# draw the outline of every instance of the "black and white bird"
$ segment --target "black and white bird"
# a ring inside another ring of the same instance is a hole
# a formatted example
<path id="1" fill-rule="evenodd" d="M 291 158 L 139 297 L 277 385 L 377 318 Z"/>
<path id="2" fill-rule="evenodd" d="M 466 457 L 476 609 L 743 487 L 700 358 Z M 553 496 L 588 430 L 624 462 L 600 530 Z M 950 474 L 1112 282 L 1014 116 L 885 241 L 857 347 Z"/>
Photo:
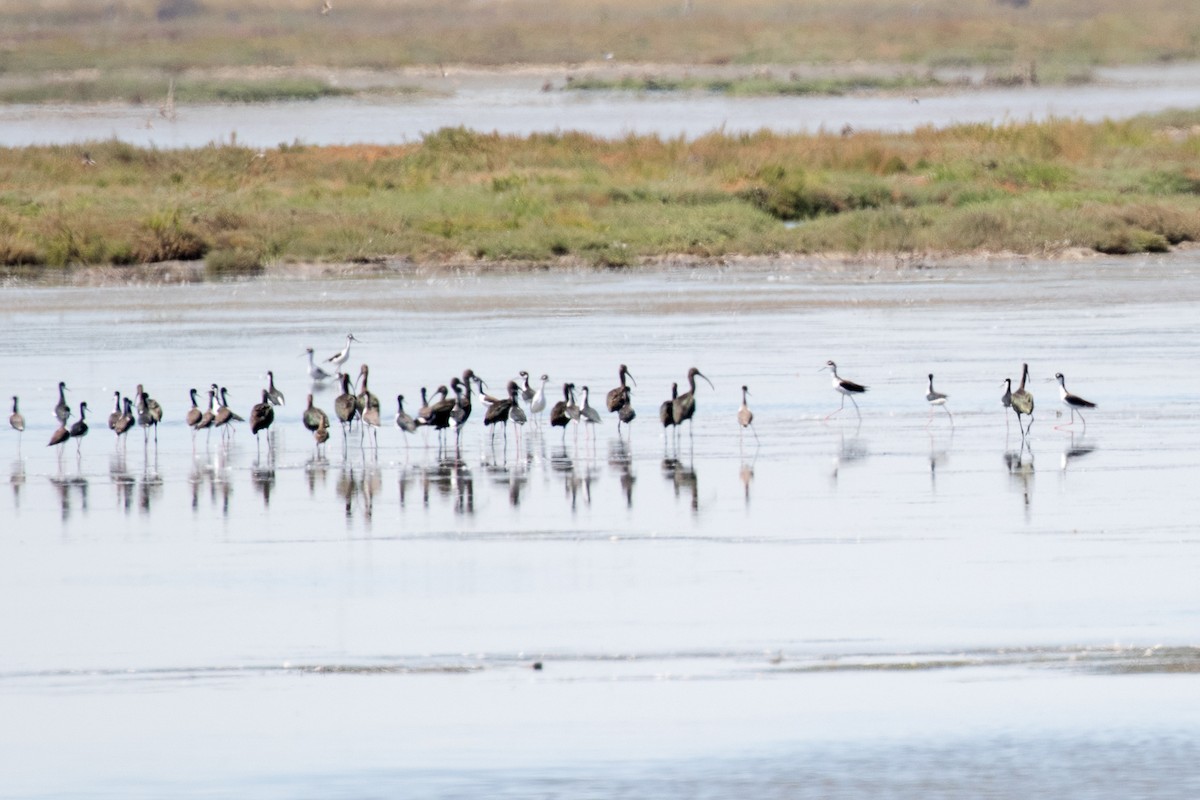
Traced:
<path id="1" fill-rule="evenodd" d="M 838 410 L 833 412 L 826 416 L 827 420 L 844 409 L 844 402 L 846 398 L 850 398 L 858 416 L 861 420 L 861 414 L 853 395 L 864 393 L 868 390 L 867 386 L 842 378 L 838 375 L 836 362 L 829 360 L 821 370 L 827 369 L 831 371 L 833 389 L 841 394 L 842 400 Z"/>
<path id="2" fill-rule="evenodd" d="M 1083 416 L 1081 409 L 1088 408 L 1095 408 L 1096 404 L 1074 394 L 1068 391 L 1065 386 L 1065 379 L 1062 373 L 1060 372 L 1055 375 L 1060 387 L 1060 394 L 1062 401 L 1071 411 L 1071 422 L 1067 425 L 1073 425 L 1075 415 L 1078 415 L 1083 424 L 1084 429 L 1086 430 L 1086 420 Z"/>
<path id="3" fill-rule="evenodd" d="M 948 395 L 934 390 L 933 380 L 934 376 L 931 372 L 928 376 L 928 389 L 925 397 L 930 406 L 930 412 L 926 427 L 931 423 L 934 408 L 938 406 L 942 407 L 946 412 L 953 428 L 953 417 L 947 405 Z"/>
<path id="4" fill-rule="evenodd" d="M 342 373 L 342 366 L 349 360 L 351 345 L 354 342 L 359 342 L 352 333 L 348 333 L 346 339 L 346 346 L 340 351 L 325 359 L 325 363 L 331 364 L 338 373 Z"/>
<path id="5" fill-rule="evenodd" d="M 754 414 L 748 406 L 747 398 L 748 396 L 748 386 L 742 385 L 742 402 L 737 413 L 737 418 L 742 434 L 747 427 L 755 434 L 756 443 L 758 440 L 757 434 L 753 426 Z"/>

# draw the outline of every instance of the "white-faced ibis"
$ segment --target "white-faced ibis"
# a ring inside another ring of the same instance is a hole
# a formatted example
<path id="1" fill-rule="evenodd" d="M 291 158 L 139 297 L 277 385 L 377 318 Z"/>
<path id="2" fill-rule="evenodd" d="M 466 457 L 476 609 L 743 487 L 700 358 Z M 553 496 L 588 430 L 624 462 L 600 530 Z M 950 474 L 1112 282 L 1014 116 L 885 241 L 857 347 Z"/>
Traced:
<path id="1" fill-rule="evenodd" d="M 115 421 L 110 417 L 110 425 L 119 441 L 134 425 L 135 419 L 132 402 L 130 398 L 126 397 L 123 403 L 123 409 Z"/>
<path id="2" fill-rule="evenodd" d="M 563 431 L 564 442 L 566 429 L 572 419 L 577 418 L 578 410 L 574 405 L 572 392 L 574 386 L 569 383 L 563 383 L 563 399 L 554 404 L 550 412 L 550 423 L 552 427 L 561 427 Z M 576 416 L 570 412 L 573 408 Z"/>
<path id="3" fill-rule="evenodd" d="M 742 402 L 737 414 L 737 420 L 742 431 L 747 428 L 750 428 L 755 437 L 756 443 L 758 440 L 756 431 L 752 425 L 754 416 L 748 405 L 747 399 L 748 395 L 748 386 L 742 385 Z"/>
<path id="4" fill-rule="evenodd" d="M 1017 391 L 1011 393 L 1011 406 L 1018 419 L 1018 424 L 1022 431 L 1022 437 L 1027 435 L 1033 424 L 1034 399 L 1031 393 L 1025 389 L 1029 371 L 1028 365 L 1026 362 L 1023 366 L 1021 381 Z M 1027 426 L 1022 427 L 1021 415 L 1029 416 L 1029 422 Z"/>
<path id="5" fill-rule="evenodd" d="M 350 353 L 351 343 L 360 341 L 355 338 L 353 334 L 349 333 L 346 338 L 346 345 L 342 350 L 325 359 L 325 363 L 330 363 L 339 375 L 343 372 L 342 367 L 349 359 Z"/>
<path id="6" fill-rule="evenodd" d="M 1070 425 L 1074 425 L 1074 418 L 1077 413 L 1079 417 L 1083 422 L 1083 427 L 1086 431 L 1086 420 L 1082 414 L 1081 409 L 1086 408 L 1093 408 L 1097 405 L 1074 394 L 1068 391 L 1065 386 L 1065 379 L 1062 373 L 1060 372 L 1055 375 L 1060 387 L 1060 394 L 1062 401 L 1071 411 L 1071 421 Z"/>
<path id="7" fill-rule="evenodd" d="M 285 404 L 285 396 L 275 386 L 273 376 L 273 371 L 268 371 L 268 386 L 267 390 L 269 400 L 273 406 L 281 406 Z"/>
<path id="8" fill-rule="evenodd" d="M 121 401 L 121 396 L 119 391 L 114 391 L 114 409 L 110 414 L 108 420 L 108 426 L 111 430 L 115 430 L 118 423 L 122 416 L 122 411 L 123 407 Z"/>
<path id="9" fill-rule="evenodd" d="M 327 428 L 329 424 L 328 415 L 321 409 L 315 406 L 313 400 L 313 396 L 311 393 L 307 395 L 307 404 L 305 409 L 302 414 L 302 424 L 311 432 L 315 432 L 318 427 L 323 423 Z"/>
<path id="10" fill-rule="evenodd" d="M 927 422 L 927 428 L 932 418 L 934 407 L 941 406 L 946 412 L 953 428 L 953 417 L 947 405 L 948 395 L 934 390 L 933 381 L 934 376 L 931 372 L 928 376 L 928 389 L 925 397 L 930 406 L 929 420 Z"/>
<path id="11" fill-rule="evenodd" d="M 335 414 L 341 423 L 344 439 L 358 413 L 357 399 L 351 390 L 350 377 L 343 373 L 341 376 L 342 392 L 334 401 Z"/>
<path id="12" fill-rule="evenodd" d="M 191 403 L 191 407 L 187 412 L 185 419 L 187 425 L 193 429 L 193 436 L 197 426 L 203 417 L 203 413 L 198 406 L 196 398 L 197 394 L 197 390 L 193 388 L 188 390 Z"/>
<path id="13" fill-rule="evenodd" d="M 356 397 L 356 402 L 357 410 L 360 416 L 368 409 L 374 409 L 377 415 L 381 408 L 379 400 L 374 394 L 369 391 L 368 383 L 369 379 L 369 368 L 367 364 L 362 364 L 360 368 L 358 384 L 358 393 Z"/>
<path id="14" fill-rule="evenodd" d="M 665 429 L 675 425 L 675 421 L 673 407 L 675 399 L 678 397 L 678 383 L 672 383 L 672 390 L 671 399 L 664 401 L 660 406 L 659 413 L 660 421 Z"/>
<path id="15" fill-rule="evenodd" d="M 61 425 L 65 425 L 73 412 L 65 399 L 65 392 L 68 391 L 65 382 L 60 381 L 58 385 L 58 401 L 55 407 L 55 415 Z"/>
<path id="16" fill-rule="evenodd" d="M 861 420 L 861 413 L 854 398 L 855 394 L 867 392 L 868 387 L 840 377 L 837 372 L 837 364 L 830 359 L 822 369 L 828 369 L 832 372 L 832 387 L 841 394 L 842 400 L 838 410 L 834 411 L 825 418 L 827 420 L 844 409 L 844 401 L 848 396 L 854 405 L 857 415 Z"/>
<path id="17" fill-rule="evenodd" d="M 307 373 L 312 382 L 317 383 L 324 383 L 335 376 L 328 372 L 314 362 L 314 349 L 310 347 L 305 349 L 305 353 L 301 355 L 307 355 L 308 359 L 308 364 Z"/>
<path id="18" fill-rule="evenodd" d="M 696 410 L 695 393 L 696 387 L 695 378 L 700 377 L 710 384 L 710 387 L 715 389 L 709 379 L 700 372 L 697 368 L 693 367 L 688 370 L 688 378 L 689 390 L 675 397 L 672 403 L 672 408 L 675 424 L 678 428 L 685 421 L 689 421 L 689 435 L 691 435 L 691 421 Z"/>
<path id="19" fill-rule="evenodd" d="M 269 390 L 263 388 L 261 402 L 252 406 L 249 416 L 250 429 L 252 434 L 256 436 L 256 447 L 259 440 L 258 434 L 267 429 L 269 438 L 269 429 L 274 420 L 274 408 L 269 397 Z"/>
<path id="20" fill-rule="evenodd" d="M 317 450 L 319 455 L 322 446 L 326 443 L 329 437 L 328 424 L 328 420 L 325 418 L 313 432 Z"/>
<path id="21" fill-rule="evenodd" d="M 609 391 L 606 396 L 606 407 L 609 412 L 617 412 L 623 406 L 630 402 L 630 398 L 626 378 L 632 381 L 636 387 L 636 381 L 625 364 L 620 364 L 618 374 L 619 386 Z"/>
<path id="22" fill-rule="evenodd" d="M 507 398 L 499 399 L 490 405 L 484 416 L 484 425 L 492 427 L 491 436 L 494 442 L 494 424 L 501 423 L 504 427 L 504 435 L 507 440 L 507 424 L 514 409 L 519 409 L 518 402 L 518 395 L 521 389 L 515 381 L 510 381 L 507 386 L 508 394 Z"/>

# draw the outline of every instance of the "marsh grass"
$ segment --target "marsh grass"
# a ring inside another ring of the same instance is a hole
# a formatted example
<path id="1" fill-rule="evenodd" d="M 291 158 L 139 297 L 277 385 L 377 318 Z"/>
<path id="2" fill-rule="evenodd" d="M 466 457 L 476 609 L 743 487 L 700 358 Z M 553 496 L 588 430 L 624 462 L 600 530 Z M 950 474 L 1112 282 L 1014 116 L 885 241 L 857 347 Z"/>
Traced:
<path id="1" fill-rule="evenodd" d="M 339 3 L 325 16 L 311 0 L 9 0 L 4 5 L 4 47 L 0 51 L 0 73 L 26 74 L 86 67 L 106 72 L 128 68 L 177 71 L 230 66 L 316 66 L 391 69 L 421 64 L 568 64 L 601 60 L 611 53 L 614 63 L 728 64 L 732 65 L 888 63 L 922 67 L 989 67 L 997 77 L 1035 62 L 1042 74 L 1082 74 L 1095 65 L 1200 60 L 1200 4 L 1175 0 L 1039 0 L 1022 9 L 991 1 L 911 0 L 761 0 L 695 1 L 687 14 L 680 0 L 511 0 L 481 3 L 476 0 L 358 0 Z"/>
<path id="2" fill-rule="evenodd" d="M 149 103 L 162 104 L 171 91 L 175 102 L 192 104 L 213 103 L 246 103 L 288 101 L 307 101 L 362 92 L 377 93 L 386 90 L 377 88 L 356 91 L 336 86 L 321 78 L 302 76 L 279 76 L 248 78 L 232 78 L 177 76 L 160 73 L 149 74 L 140 72 L 117 71 L 92 75 L 16 80 L 0 86 L 0 104 L 13 104 L 125 102 L 136 105 Z M 413 91 L 398 87 L 386 91 L 402 92 Z"/>
<path id="3" fill-rule="evenodd" d="M 517 137 L 446 128 L 407 146 L 310 147 L 294 143 L 260 153 L 231 145 L 164 151 L 110 141 L 87 144 L 91 165 L 81 158 L 81 147 L 40 147 L 0 150 L 0 261 L 12 265 L 122 264 L 206 257 L 213 273 L 253 271 L 272 261 L 367 261 L 390 256 L 418 260 L 563 261 L 625 267 L 664 253 L 713 258 L 734 254 L 811 253 L 965 253 L 995 251 L 1042 254 L 1080 247 L 1108 253 L 1156 252 L 1200 237 L 1200 114 L 1176 114 L 1097 124 L 1068 121 L 1003 126 L 973 125 L 903 134 L 711 134 L 695 140 L 634 136 L 615 141 L 570 132 Z"/>

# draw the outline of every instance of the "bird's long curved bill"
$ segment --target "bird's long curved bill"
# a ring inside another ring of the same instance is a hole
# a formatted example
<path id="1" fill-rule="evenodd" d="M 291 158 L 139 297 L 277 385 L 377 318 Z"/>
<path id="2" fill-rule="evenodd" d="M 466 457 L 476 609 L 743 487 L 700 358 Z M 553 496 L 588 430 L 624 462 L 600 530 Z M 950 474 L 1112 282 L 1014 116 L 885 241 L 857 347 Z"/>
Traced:
<path id="1" fill-rule="evenodd" d="M 637 386 L 637 382 L 633 375 L 630 372 L 626 371 L 626 376 L 632 381 L 634 386 Z"/>
<path id="2" fill-rule="evenodd" d="M 711 389 L 712 387 L 715 391 L 715 387 L 709 379 L 701 373 L 697 372 L 697 375 L 702 378 L 707 382 L 709 383 L 710 387 Z"/>

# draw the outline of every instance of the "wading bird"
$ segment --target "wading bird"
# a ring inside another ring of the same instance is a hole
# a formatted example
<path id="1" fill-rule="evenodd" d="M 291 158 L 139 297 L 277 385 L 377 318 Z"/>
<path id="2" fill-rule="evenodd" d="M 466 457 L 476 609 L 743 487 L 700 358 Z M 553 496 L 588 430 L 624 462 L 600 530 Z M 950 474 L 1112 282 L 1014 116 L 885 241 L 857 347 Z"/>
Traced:
<path id="1" fill-rule="evenodd" d="M 58 401 L 55 407 L 55 415 L 61 425 L 65 425 L 72 412 L 70 407 L 65 400 L 65 393 L 67 389 L 65 382 L 60 381 L 58 385 Z"/>
<path id="2" fill-rule="evenodd" d="M 946 412 L 953 428 L 953 417 L 947 405 L 948 395 L 938 392 L 934 389 L 933 382 L 934 375 L 931 372 L 928 376 L 928 389 L 925 397 L 930 406 L 930 412 L 926 428 L 932 420 L 934 407 L 941 406 Z"/>
<path id="3" fill-rule="evenodd" d="M 1027 435 L 1033 424 L 1034 399 L 1032 394 L 1025 388 L 1029 373 L 1028 363 L 1023 364 L 1021 381 L 1017 391 L 1012 392 L 1010 400 L 1012 409 L 1016 413 L 1023 437 Z M 1021 419 L 1022 414 L 1028 416 L 1029 420 L 1028 426 L 1022 426 Z"/>
<path id="4" fill-rule="evenodd" d="M 675 425 L 673 407 L 674 401 L 678 396 L 678 383 L 672 383 L 672 390 L 671 399 L 665 401 L 660 405 L 659 414 L 660 420 L 664 429 Z"/>
<path id="5" fill-rule="evenodd" d="M 274 386 L 273 371 L 268 371 L 268 388 L 267 390 L 270 403 L 275 406 L 281 406 L 285 404 L 285 398 L 282 392 L 281 392 Z"/>
<path id="6" fill-rule="evenodd" d="M 325 362 L 331 364 L 339 375 L 342 373 L 342 367 L 349 359 L 351 344 L 358 341 L 351 332 L 346 337 L 346 345 L 342 350 L 326 359 Z"/>
<path id="7" fill-rule="evenodd" d="M 546 409 L 546 398 L 545 391 L 549 378 L 547 374 L 543 374 L 540 378 L 540 386 L 536 391 L 529 405 L 530 413 L 533 414 L 536 422 L 540 417 L 541 412 Z"/>
<path id="8" fill-rule="evenodd" d="M 748 405 L 747 399 L 748 395 L 748 386 L 742 385 L 742 402 L 737 414 L 737 419 L 743 435 L 745 429 L 749 428 L 754 434 L 756 441 L 758 441 L 756 430 L 752 426 L 754 416 Z"/>
<path id="9" fill-rule="evenodd" d="M 308 347 L 302 355 L 307 355 L 308 359 L 308 364 L 307 373 L 312 382 L 319 384 L 327 381 L 335 376 L 328 372 L 314 362 L 314 348 Z"/>
<path id="10" fill-rule="evenodd" d="M 618 434 L 621 421 L 620 410 L 631 404 L 631 395 L 625 378 L 629 378 L 636 387 L 636 381 L 625 364 L 620 364 L 618 374 L 619 386 L 609 391 L 606 397 L 606 407 L 609 412 L 618 413 Z"/>
<path id="11" fill-rule="evenodd" d="M 826 421 L 844 409 L 844 402 L 847 397 L 851 399 L 860 420 L 861 413 L 854 398 L 854 394 L 865 393 L 869 387 L 840 377 L 837 372 L 837 364 L 829 359 L 823 369 L 829 369 L 832 374 L 832 387 L 841 394 L 842 400 L 839 409 L 826 416 Z"/>
<path id="12" fill-rule="evenodd" d="M 408 448 L 408 435 L 416 432 L 418 425 L 415 419 L 405 412 L 403 406 L 403 395 L 397 395 L 397 412 L 394 419 L 395 426 L 405 433 L 404 437 L 406 448 Z"/>
<path id="13" fill-rule="evenodd" d="M 143 428 L 146 440 L 148 437 L 148 430 L 152 425 L 154 429 L 154 440 L 157 446 L 157 426 L 161 420 L 163 413 L 160 404 L 154 400 L 144 391 L 143 386 L 139 384 L 136 391 L 137 403 L 137 422 Z"/>
<path id="14" fill-rule="evenodd" d="M 251 407 L 249 418 L 251 432 L 256 438 L 256 449 L 260 441 L 258 434 L 262 431 L 268 431 L 268 442 L 270 438 L 269 429 L 274 420 L 274 409 L 268 389 L 263 389 L 261 402 Z"/>
<path id="15" fill-rule="evenodd" d="M 13 409 L 9 419 L 10 427 L 20 434 L 25 430 L 25 421 L 23 416 L 19 411 L 19 400 L 17 396 L 13 396 Z"/>
<path id="16" fill-rule="evenodd" d="M 1076 413 L 1082 422 L 1084 430 L 1086 430 L 1086 420 L 1082 414 L 1081 409 L 1086 408 L 1095 408 L 1096 404 L 1080 397 L 1068 391 L 1065 386 L 1065 379 L 1062 373 L 1060 372 L 1055 375 L 1060 387 L 1060 394 L 1062 401 L 1071 411 L 1071 422 L 1067 425 L 1073 425 Z"/>
<path id="17" fill-rule="evenodd" d="M 566 429 L 573 418 L 577 418 L 578 409 L 574 408 L 573 391 L 573 383 L 563 383 L 563 400 L 556 402 L 550 412 L 550 423 L 552 427 L 560 427 L 564 430 L 562 436 L 564 443 Z M 573 407 L 577 416 L 575 416 L 570 412 Z"/>
<path id="18" fill-rule="evenodd" d="M 341 376 L 342 392 L 334 401 L 335 414 L 340 421 L 345 439 L 352 424 L 358 413 L 357 399 L 351 390 L 350 377 L 343 373 Z"/>
<path id="19" fill-rule="evenodd" d="M 1002 406 L 1005 410 L 1004 412 L 1006 424 L 1006 433 L 1010 424 L 1007 415 L 1008 411 L 1012 406 L 1012 395 L 1011 378 L 1005 378 L 1004 383 L 1006 390 L 1000 399 Z"/>
<path id="20" fill-rule="evenodd" d="M 700 372 L 697 368 L 693 367 L 689 369 L 687 378 L 689 386 L 688 391 L 675 397 L 672 403 L 672 411 L 677 431 L 684 421 L 689 421 L 689 438 L 692 433 L 692 421 L 696 408 L 695 393 L 696 387 L 695 378 L 700 377 L 710 384 L 710 388 L 715 388 L 709 379 Z"/>

